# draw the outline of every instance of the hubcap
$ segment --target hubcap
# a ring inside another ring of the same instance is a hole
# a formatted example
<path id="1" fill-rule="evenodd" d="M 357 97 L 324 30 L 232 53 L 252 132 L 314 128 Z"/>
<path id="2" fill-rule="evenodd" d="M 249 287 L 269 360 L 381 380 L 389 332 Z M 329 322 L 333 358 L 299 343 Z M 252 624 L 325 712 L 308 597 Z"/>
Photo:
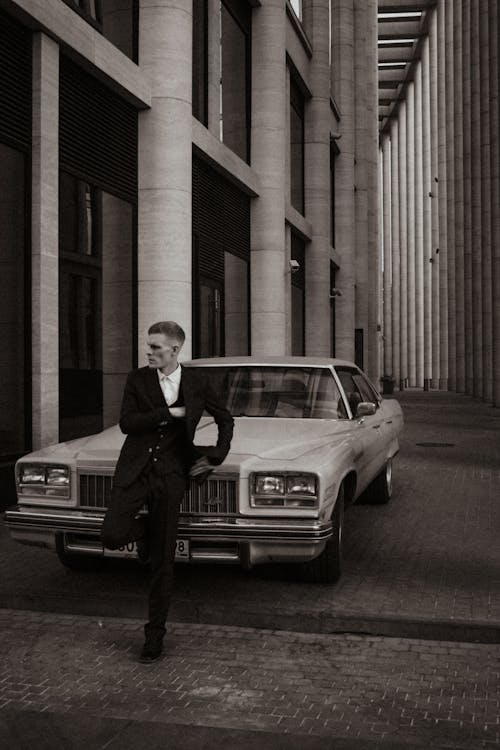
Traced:
<path id="1" fill-rule="evenodd" d="M 389 497 L 392 495 L 392 460 L 387 461 L 386 470 L 386 481 L 387 493 Z"/>

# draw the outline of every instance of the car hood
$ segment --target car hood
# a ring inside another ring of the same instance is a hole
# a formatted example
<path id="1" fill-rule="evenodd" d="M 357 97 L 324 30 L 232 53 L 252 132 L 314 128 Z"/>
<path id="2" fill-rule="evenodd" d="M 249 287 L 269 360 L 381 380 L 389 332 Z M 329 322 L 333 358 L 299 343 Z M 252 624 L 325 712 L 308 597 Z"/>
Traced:
<path id="1" fill-rule="evenodd" d="M 318 449 L 335 441 L 341 442 L 346 439 L 347 421 L 334 420 L 261 418 L 235 418 L 234 434 L 230 452 L 224 464 L 239 464 L 252 457 L 287 460 L 292 460 Z M 76 461 L 80 465 L 98 464 L 102 466 L 114 466 L 125 438 L 117 425 L 95 435 L 49 446 L 28 456 L 25 460 L 48 460 L 53 462 Z M 217 426 L 211 418 L 205 417 L 200 421 L 195 438 L 195 444 L 201 446 L 214 445 L 217 440 Z"/>
<path id="2" fill-rule="evenodd" d="M 336 440 L 340 441 L 345 438 L 345 423 L 335 420 L 268 418 L 236 418 L 233 438 L 230 452 L 226 461 L 230 462 L 240 458 L 250 457 L 289 460 L 298 458 Z M 211 422 L 198 431 L 195 442 L 199 445 L 213 445 L 217 439 L 217 426 Z"/>

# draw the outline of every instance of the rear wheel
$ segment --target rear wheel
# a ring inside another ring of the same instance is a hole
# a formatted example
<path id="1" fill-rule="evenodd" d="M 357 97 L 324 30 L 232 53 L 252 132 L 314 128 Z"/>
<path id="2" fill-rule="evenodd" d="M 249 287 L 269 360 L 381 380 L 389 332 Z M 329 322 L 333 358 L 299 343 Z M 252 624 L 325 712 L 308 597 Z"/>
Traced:
<path id="1" fill-rule="evenodd" d="M 71 570 L 92 572 L 99 571 L 103 566 L 105 558 L 96 556 L 83 554 L 70 553 L 65 550 L 63 534 L 57 534 L 56 539 L 56 552 L 61 563 L 67 568 Z"/>
<path id="2" fill-rule="evenodd" d="M 384 504 L 388 503 L 392 495 L 392 458 L 389 458 L 386 463 L 383 470 L 379 474 L 372 482 L 368 490 L 369 501 L 373 504 Z"/>
<path id="3" fill-rule="evenodd" d="M 341 574 L 343 530 L 344 512 L 344 486 L 343 483 L 340 487 L 336 502 L 332 516 L 332 535 L 327 542 L 323 551 L 318 557 L 302 566 L 303 574 L 304 579 L 312 582 L 325 583 L 335 583 L 339 578 Z"/>

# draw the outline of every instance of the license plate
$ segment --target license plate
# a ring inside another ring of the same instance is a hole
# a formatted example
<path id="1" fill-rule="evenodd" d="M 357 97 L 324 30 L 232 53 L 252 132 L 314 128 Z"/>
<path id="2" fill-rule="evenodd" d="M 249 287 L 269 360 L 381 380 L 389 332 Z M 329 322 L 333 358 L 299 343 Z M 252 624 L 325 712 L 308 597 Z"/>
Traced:
<path id="1" fill-rule="evenodd" d="M 115 550 L 110 550 L 104 547 L 104 556 L 109 557 L 131 559 L 137 559 L 137 548 L 135 542 L 131 542 Z M 178 561 L 188 561 L 190 557 L 190 542 L 186 539 L 177 539 L 176 543 L 175 560 Z"/>

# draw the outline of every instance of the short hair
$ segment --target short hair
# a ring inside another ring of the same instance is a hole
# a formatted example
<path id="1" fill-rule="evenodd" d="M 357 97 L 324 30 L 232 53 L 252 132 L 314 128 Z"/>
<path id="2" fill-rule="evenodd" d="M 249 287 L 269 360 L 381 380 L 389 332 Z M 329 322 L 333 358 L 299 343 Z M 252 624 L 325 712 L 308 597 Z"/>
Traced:
<path id="1" fill-rule="evenodd" d="M 148 330 L 148 334 L 162 334 L 169 338 L 176 340 L 182 346 L 186 338 L 184 330 L 174 321 L 161 321 L 151 325 Z"/>

